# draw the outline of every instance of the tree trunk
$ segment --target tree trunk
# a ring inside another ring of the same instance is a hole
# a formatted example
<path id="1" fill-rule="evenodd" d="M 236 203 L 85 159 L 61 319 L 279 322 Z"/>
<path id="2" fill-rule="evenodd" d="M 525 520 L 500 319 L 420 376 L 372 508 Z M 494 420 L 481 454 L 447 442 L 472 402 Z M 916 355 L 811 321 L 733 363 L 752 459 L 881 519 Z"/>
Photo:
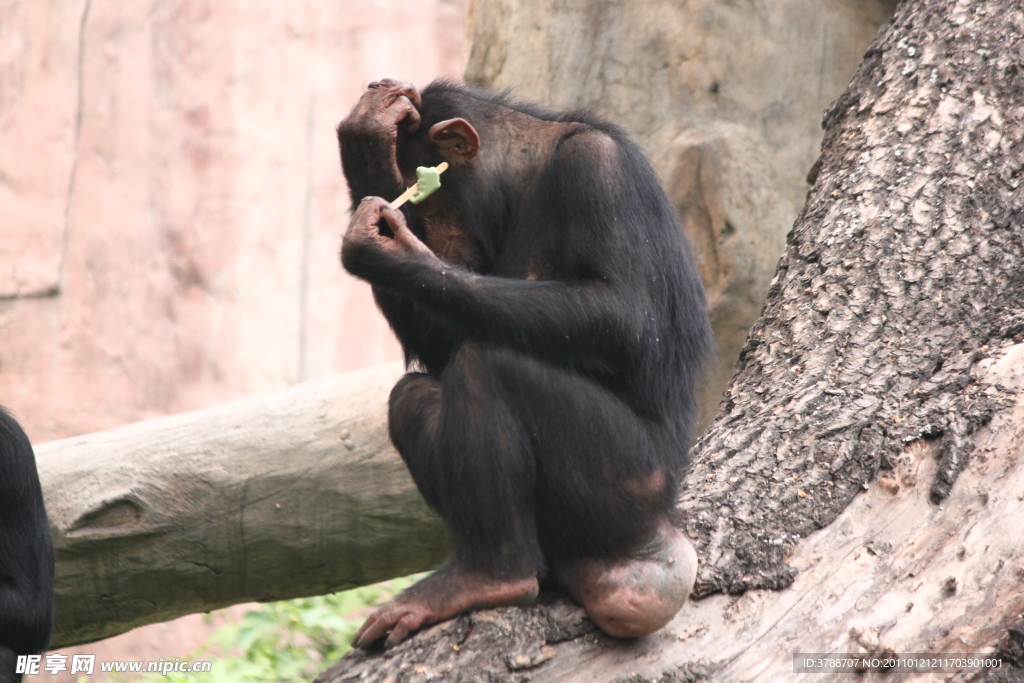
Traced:
<path id="1" fill-rule="evenodd" d="M 1024 13 L 1016 0 L 905 0 L 869 49 L 851 85 L 825 114 L 825 136 L 816 182 L 790 235 L 762 313 L 744 347 L 718 417 L 694 448 L 694 464 L 679 502 L 702 561 L 696 599 L 661 633 L 635 642 L 615 642 L 596 634 L 579 610 L 563 602 L 480 612 L 443 623 L 384 653 L 353 653 L 318 679 L 323 682 L 425 680 L 442 673 L 454 680 L 562 681 L 807 680 L 793 665 L 793 653 L 980 653 L 1000 648 L 1021 668 L 1019 629 L 1006 633 L 1024 615 L 1024 536 L 1015 526 L 1024 515 L 1024 198 L 1019 186 L 1024 152 Z M 848 680 L 846 673 L 814 680 Z"/>
<path id="2" fill-rule="evenodd" d="M 61 647 L 111 636 L 140 625 L 241 602 L 315 595 L 362 585 L 434 567 L 444 558 L 448 545 L 441 521 L 429 512 L 386 434 L 386 397 L 402 370 L 398 363 L 300 385 L 287 391 L 37 446 L 37 460 L 56 548 L 56 627 L 51 647 Z"/>
<path id="3" fill-rule="evenodd" d="M 815 160 L 821 137 L 820 113 L 846 87 L 872 37 L 892 13 L 893 0 L 773 0 L 769 2 L 736 2 L 732 0 L 632 0 L 628 2 L 590 2 L 583 0 L 470 0 L 467 13 L 468 56 L 466 80 L 497 89 L 512 87 L 518 96 L 562 109 L 591 108 L 628 129 L 646 149 L 684 223 L 707 291 L 719 357 L 700 390 L 701 429 L 710 424 L 751 325 L 757 320 L 787 234 L 806 198 L 806 171 Z"/>

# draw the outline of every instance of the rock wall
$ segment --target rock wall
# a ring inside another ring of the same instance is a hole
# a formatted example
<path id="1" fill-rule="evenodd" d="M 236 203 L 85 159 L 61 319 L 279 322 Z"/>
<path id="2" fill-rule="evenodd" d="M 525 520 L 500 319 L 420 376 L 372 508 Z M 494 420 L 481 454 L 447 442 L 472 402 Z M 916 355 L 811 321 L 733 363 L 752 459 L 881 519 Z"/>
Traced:
<path id="1" fill-rule="evenodd" d="M 0 0 L 0 403 L 12 409 L 36 443 L 91 432 L 154 416 L 199 408 L 326 374 L 400 358 L 400 350 L 374 305 L 367 286 L 342 272 L 336 256 L 349 208 L 333 130 L 370 81 L 390 74 L 422 85 L 439 75 L 461 75 L 464 0 L 299 2 L 184 0 Z M 60 653 L 96 654 L 100 660 L 182 658 L 204 641 L 211 628 L 195 615 Z M 65 674 L 34 677 L 52 683 L 76 678 Z"/>
<path id="2" fill-rule="evenodd" d="M 712 418 L 750 325 L 756 320 L 789 231 L 807 192 L 805 177 L 819 153 L 821 112 L 846 87 L 868 44 L 894 7 L 890 0 L 779 0 L 775 2 L 735 2 L 731 0 L 645 0 L 638 2 L 562 2 L 558 0 L 470 0 L 467 15 L 468 60 L 466 80 L 493 87 L 513 87 L 520 96 L 559 108 L 591 107 L 632 131 L 648 151 L 686 225 L 708 291 L 720 358 L 701 400 L 704 425 Z"/>
<path id="3" fill-rule="evenodd" d="M 371 80 L 390 74 L 422 85 L 438 75 L 460 75 L 463 26 L 462 0 L 301 2 L 182 0 L 117 3 L 109 0 L 0 0 L 0 402 L 13 410 L 35 442 L 98 430 L 148 417 L 200 408 L 318 376 L 399 358 L 400 351 L 364 285 L 342 272 L 336 256 L 349 205 L 332 129 Z"/>

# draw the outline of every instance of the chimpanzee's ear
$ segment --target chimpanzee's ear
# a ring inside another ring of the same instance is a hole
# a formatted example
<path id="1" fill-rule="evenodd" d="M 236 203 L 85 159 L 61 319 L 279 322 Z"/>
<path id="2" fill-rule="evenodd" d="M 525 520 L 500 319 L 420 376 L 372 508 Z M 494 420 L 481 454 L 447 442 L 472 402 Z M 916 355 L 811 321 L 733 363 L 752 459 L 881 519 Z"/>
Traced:
<path id="1" fill-rule="evenodd" d="M 455 118 L 440 122 L 432 126 L 429 131 L 429 139 L 435 143 L 442 154 L 456 164 L 465 164 L 471 161 L 479 151 L 480 145 L 480 139 L 478 133 L 469 122 L 461 118 Z"/>

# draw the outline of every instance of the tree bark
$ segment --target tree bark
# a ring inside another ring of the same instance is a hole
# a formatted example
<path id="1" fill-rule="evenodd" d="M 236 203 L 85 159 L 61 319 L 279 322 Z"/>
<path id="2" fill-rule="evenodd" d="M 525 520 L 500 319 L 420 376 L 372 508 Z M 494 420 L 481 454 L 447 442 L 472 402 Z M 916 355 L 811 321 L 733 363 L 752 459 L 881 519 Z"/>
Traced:
<path id="1" fill-rule="evenodd" d="M 979 653 L 1007 647 L 1024 612 L 1024 536 L 1014 526 L 1024 515 L 1024 196 L 1020 188 L 1024 142 L 1024 12 L 1015 0 L 905 0 L 871 46 L 849 88 L 828 110 L 817 179 L 788 239 L 761 316 L 750 333 L 717 418 L 697 444 L 680 505 L 702 561 L 695 600 L 660 634 L 628 644 L 598 636 L 580 612 L 563 601 L 481 612 L 442 624 L 385 653 L 354 653 L 318 678 L 319 682 L 425 680 L 441 673 L 454 680 L 563 681 L 806 680 L 792 668 L 794 652 Z M 815 680 L 848 680 L 841 673 Z"/>
<path id="2" fill-rule="evenodd" d="M 321 594 L 371 583 L 437 566 L 447 553 L 448 541 L 440 520 L 430 513 L 389 441 L 386 429 L 386 397 L 402 371 L 399 363 L 304 384 L 287 391 L 37 446 L 37 460 L 56 548 L 56 627 L 52 644 L 55 648 L 101 639 L 144 624 L 233 604 Z"/>

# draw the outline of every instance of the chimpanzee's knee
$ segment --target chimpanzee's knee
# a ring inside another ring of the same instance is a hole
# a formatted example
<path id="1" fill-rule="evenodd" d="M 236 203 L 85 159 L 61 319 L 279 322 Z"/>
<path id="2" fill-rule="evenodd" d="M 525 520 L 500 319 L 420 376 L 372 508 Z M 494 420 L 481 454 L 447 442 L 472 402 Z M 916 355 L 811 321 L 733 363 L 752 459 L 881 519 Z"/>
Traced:
<path id="1" fill-rule="evenodd" d="M 391 439 L 404 459 L 408 462 L 410 457 L 415 457 L 415 453 L 425 448 L 433 448 L 436 441 L 437 417 L 441 401 L 441 390 L 438 381 L 429 375 L 422 373 L 409 373 L 400 379 L 390 394 L 388 425 Z"/>

